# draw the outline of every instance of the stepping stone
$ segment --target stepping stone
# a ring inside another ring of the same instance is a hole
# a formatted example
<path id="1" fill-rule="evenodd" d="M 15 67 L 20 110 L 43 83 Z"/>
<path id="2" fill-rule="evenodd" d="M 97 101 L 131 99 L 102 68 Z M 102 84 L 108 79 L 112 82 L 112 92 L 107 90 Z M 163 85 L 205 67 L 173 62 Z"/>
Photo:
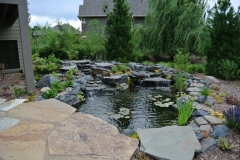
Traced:
<path id="1" fill-rule="evenodd" d="M 207 111 L 199 110 L 198 109 L 196 110 L 192 113 L 192 116 L 202 116 L 209 115 L 209 113 Z"/>
<path id="2" fill-rule="evenodd" d="M 14 108 L 8 113 L 10 117 L 19 118 L 25 118 L 47 122 L 60 122 L 64 121 L 67 117 L 76 111 L 76 109 L 71 106 L 61 102 L 55 99 L 47 99 L 49 100 L 45 100 L 28 103 L 21 104 Z"/>
<path id="3" fill-rule="evenodd" d="M 221 120 L 215 117 L 211 116 L 204 116 L 203 118 L 207 121 L 212 125 L 221 124 L 223 123 L 223 120 Z"/>
<path id="4" fill-rule="evenodd" d="M 193 83 L 191 84 L 195 87 L 201 88 L 205 86 L 204 84 L 200 83 Z"/>
<path id="5" fill-rule="evenodd" d="M 212 129 L 211 125 L 207 124 L 203 125 L 201 125 L 198 130 L 201 131 L 211 132 L 212 130 Z"/>
<path id="6" fill-rule="evenodd" d="M 209 112 L 211 109 L 207 107 L 203 107 L 201 110 Z"/>
<path id="7" fill-rule="evenodd" d="M 45 149 L 47 136 L 48 132 L 52 129 L 53 125 L 51 124 L 43 124 L 35 122 L 34 122 L 25 121 L 21 122 L 17 125 L 6 130 L 1 132 L 0 135 L 0 159 L 9 160 L 43 160 L 44 158 Z"/>
<path id="8" fill-rule="evenodd" d="M 202 94 L 198 92 L 189 92 L 189 95 L 194 96 L 200 96 Z"/>
<path id="9" fill-rule="evenodd" d="M 13 108 L 20 104 L 25 103 L 23 102 L 27 101 L 27 99 L 15 99 L 4 103 L 0 105 L 0 110 L 4 111 L 8 111 Z"/>
<path id="10" fill-rule="evenodd" d="M 188 92 L 200 92 L 201 90 L 199 88 L 195 87 L 190 87 L 185 90 Z"/>
<path id="11" fill-rule="evenodd" d="M 202 125 L 208 124 L 208 123 L 204 118 L 200 117 L 196 118 L 194 121 L 197 125 L 201 126 Z"/>
<path id="12" fill-rule="evenodd" d="M 60 70 L 64 70 L 67 71 L 73 69 L 77 69 L 77 66 L 65 66 L 61 68 L 60 69 Z"/>
<path id="13" fill-rule="evenodd" d="M 190 123 L 186 126 L 191 126 L 195 132 L 198 131 L 199 127 L 196 123 L 192 122 Z"/>
<path id="14" fill-rule="evenodd" d="M 200 151 L 201 147 L 199 142 L 192 127 L 190 126 L 169 126 L 160 128 L 141 129 L 137 128 L 137 132 L 141 140 L 142 147 L 140 149 L 146 153 L 156 158 L 157 159 L 185 160 L 190 159 L 188 160 L 193 159 L 194 153 L 196 151 Z"/>
<path id="15" fill-rule="evenodd" d="M 194 102 L 193 105 L 194 107 L 195 105 L 197 110 L 201 110 L 204 106 L 196 102 Z"/>
<path id="16" fill-rule="evenodd" d="M 19 119 L 5 117 L 1 117 L 3 118 L 0 118 L 0 132 L 1 132 L 8 129 L 9 128 L 10 128 L 18 124 L 20 121 Z"/>
<path id="17" fill-rule="evenodd" d="M 205 76 L 206 79 L 210 81 L 210 83 L 213 83 L 220 84 L 220 83 L 215 77 L 211 76 Z"/>
<path id="18" fill-rule="evenodd" d="M 4 103 L 5 101 L 6 103 L 6 99 L 4 99 L 0 98 L 0 105 Z"/>
<path id="19" fill-rule="evenodd" d="M 124 135 L 120 134 L 116 127 L 106 122 L 99 118 L 94 117 L 90 115 L 78 112 L 71 115 L 63 122 L 54 129 L 48 138 L 48 146 L 47 150 L 51 156 L 65 155 L 72 156 L 79 156 L 79 159 L 86 159 L 86 156 L 95 155 L 95 159 L 102 159 L 129 160 L 135 152 L 138 147 L 138 140 L 133 138 L 128 137 Z"/>

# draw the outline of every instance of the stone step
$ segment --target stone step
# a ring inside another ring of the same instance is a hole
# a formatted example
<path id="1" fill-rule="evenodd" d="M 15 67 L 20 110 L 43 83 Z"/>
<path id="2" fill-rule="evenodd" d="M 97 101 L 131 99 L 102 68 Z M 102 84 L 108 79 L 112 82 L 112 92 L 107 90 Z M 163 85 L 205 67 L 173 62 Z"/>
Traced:
<path id="1" fill-rule="evenodd" d="M 24 102 L 28 100 L 26 99 L 13 99 L 15 100 L 11 100 L 7 102 L 5 102 L 1 104 L 0 105 L 0 110 L 3 111 L 7 111 L 15 107 L 20 104 L 24 103 Z"/>
<path id="2" fill-rule="evenodd" d="M 4 99 L 0 98 L 0 105 L 4 103 L 5 101 L 6 103 L 6 99 Z"/>

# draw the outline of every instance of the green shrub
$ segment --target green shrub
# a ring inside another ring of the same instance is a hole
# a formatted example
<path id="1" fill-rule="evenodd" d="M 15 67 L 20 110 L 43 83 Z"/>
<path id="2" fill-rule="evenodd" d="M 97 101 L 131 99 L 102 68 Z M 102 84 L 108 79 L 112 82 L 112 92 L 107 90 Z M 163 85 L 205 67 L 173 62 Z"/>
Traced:
<path id="1" fill-rule="evenodd" d="M 174 85 L 177 90 L 181 92 L 185 89 L 186 85 L 185 83 L 186 79 L 185 74 L 179 72 L 176 77 Z"/>
<path id="2" fill-rule="evenodd" d="M 53 89 L 49 89 L 51 90 L 46 90 L 48 91 L 44 92 L 44 94 L 43 94 L 46 99 L 53 98 L 57 95 L 57 91 Z"/>
<path id="3" fill-rule="evenodd" d="M 118 71 L 118 70 L 117 66 L 113 66 L 111 70 L 113 73 L 117 73 Z"/>
<path id="4" fill-rule="evenodd" d="M 169 67 L 174 68 L 174 63 L 172 62 L 158 62 L 157 64 Z"/>
<path id="5" fill-rule="evenodd" d="M 68 80 L 62 83 L 65 88 L 68 87 L 69 87 L 73 86 L 73 82 L 70 80 Z"/>
<path id="6" fill-rule="evenodd" d="M 56 92 L 60 92 L 64 90 L 64 86 L 58 81 L 56 81 L 52 83 L 51 88 L 52 89 L 58 91 Z"/>
<path id="7" fill-rule="evenodd" d="M 14 96 L 17 97 L 21 96 L 22 94 L 26 92 L 26 90 L 24 89 L 19 88 L 15 86 L 13 88 L 14 92 Z"/>
<path id="8" fill-rule="evenodd" d="M 75 69 L 71 69 L 66 72 L 66 76 L 67 80 L 71 80 L 75 77 L 74 76 L 77 72 Z"/>
<path id="9" fill-rule="evenodd" d="M 221 72 L 222 78 L 224 78 L 226 80 L 234 79 L 239 78 L 240 74 L 240 71 L 237 64 L 233 61 L 231 61 L 227 59 L 223 59 L 219 61 L 218 62 L 220 66 L 219 68 L 219 72 Z"/>
<path id="10" fill-rule="evenodd" d="M 118 66 L 113 66 L 111 70 L 113 73 L 121 72 L 122 73 L 126 73 L 128 68 L 124 65 L 116 65 Z"/>
<path id="11" fill-rule="evenodd" d="M 180 71 L 184 71 L 187 72 L 189 63 L 188 59 L 190 54 L 189 53 L 185 54 L 184 55 L 181 51 L 177 50 L 178 52 L 179 53 L 174 56 L 174 68 L 175 68 Z"/>
<path id="12" fill-rule="evenodd" d="M 224 150 L 231 150 L 239 146 L 240 145 L 230 145 L 228 141 L 225 139 L 227 138 L 221 137 L 218 139 L 218 144 L 221 149 Z"/>
<path id="13" fill-rule="evenodd" d="M 37 83 L 41 78 L 37 75 L 34 77 L 36 81 Z"/>
<path id="14" fill-rule="evenodd" d="M 192 64 L 188 66 L 188 72 L 192 74 L 197 73 L 204 73 L 205 69 L 204 65 L 202 64 Z"/>
<path id="15" fill-rule="evenodd" d="M 177 103 L 178 109 L 178 125 L 181 126 L 185 125 L 187 121 L 192 114 L 192 113 L 196 107 L 197 106 L 193 106 L 194 101 L 193 99 L 191 100 L 184 100 L 184 103 L 180 102 Z"/>
<path id="16" fill-rule="evenodd" d="M 50 74 L 57 78 L 59 78 L 59 75 L 55 72 L 54 72 Z"/>
<path id="17" fill-rule="evenodd" d="M 155 65 L 154 64 L 154 63 L 150 61 L 145 61 L 141 63 L 149 66 Z"/>
<path id="18" fill-rule="evenodd" d="M 212 93 L 211 92 L 209 88 L 205 87 L 203 87 L 201 91 L 200 90 L 201 95 L 208 96 Z"/>

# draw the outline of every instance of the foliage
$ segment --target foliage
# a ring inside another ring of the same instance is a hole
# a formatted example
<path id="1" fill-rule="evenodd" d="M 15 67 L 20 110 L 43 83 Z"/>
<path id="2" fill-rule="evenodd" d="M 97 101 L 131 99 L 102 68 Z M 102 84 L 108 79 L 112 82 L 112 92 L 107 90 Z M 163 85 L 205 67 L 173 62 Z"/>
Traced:
<path id="1" fill-rule="evenodd" d="M 169 67 L 174 68 L 174 63 L 172 62 L 158 62 L 157 64 Z"/>
<path id="2" fill-rule="evenodd" d="M 211 97 L 215 99 L 217 104 L 222 104 L 223 102 L 223 98 L 219 95 L 212 93 L 211 92 Z"/>
<path id="3" fill-rule="evenodd" d="M 240 104 L 240 100 L 238 95 L 236 94 L 227 94 L 226 101 L 228 104 L 237 105 L 235 104 Z"/>
<path id="4" fill-rule="evenodd" d="M 177 53 L 174 57 L 174 68 L 175 68 L 180 71 L 184 71 L 187 72 L 188 67 L 189 63 L 188 59 L 190 54 L 189 53 L 185 54 L 184 54 L 180 51 L 178 49 L 178 55 Z"/>
<path id="5" fill-rule="evenodd" d="M 136 61 L 137 59 L 136 52 L 134 52 L 135 44 L 134 44 L 132 27 L 133 19 L 132 13 L 129 12 L 130 8 L 130 7 L 126 0 L 113 0 L 114 6 L 112 12 L 108 11 L 108 7 L 106 2 L 104 6 L 103 5 L 103 10 L 107 15 L 107 25 L 106 29 L 107 35 L 107 39 L 105 43 L 106 52 L 106 56 L 107 60 L 115 60 L 121 62 Z"/>
<path id="6" fill-rule="evenodd" d="M 56 72 L 52 72 L 54 73 L 51 73 L 54 77 L 59 78 L 59 76 Z"/>
<path id="7" fill-rule="evenodd" d="M 48 56 L 49 57 L 44 58 L 40 58 L 38 53 L 37 53 L 33 55 L 33 61 L 34 67 L 34 71 L 38 73 L 42 73 L 46 74 L 51 73 L 55 71 L 60 68 L 61 64 L 60 66 L 60 59 L 56 58 L 53 54 Z"/>
<path id="8" fill-rule="evenodd" d="M 30 91 L 28 96 L 27 97 L 27 102 L 33 102 L 36 97 L 35 93 L 32 91 Z"/>
<path id="9" fill-rule="evenodd" d="M 153 0 L 148 2 L 148 7 L 145 22 L 146 27 L 143 33 L 143 42 L 146 46 L 146 48 L 150 48 L 154 50 L 154 54 L 158 56 L 161 55 L 168 55 L 173 58 L 176 53 L 177 49 L 185 53 L 189 52 L 191 53 L 198 54 L 202 52 L 202 44 L 203 40 L 207 37 L 207 32 L 204 31 L 205 27 L 203 21 L 205 20 L 204 16 L 205 8 L 205 2 L 201 0 L 200 1 L 190 0 L 178 1 L 180 0 Z"/>
<path id="10" fill-rule="evenodd" d="M 73 82 L 70 80 L 68 80 L 62 83 L 62 84 L 66 89 L 66 87 L 70 87 L 73 86 Z"/>
<path id="11" fill-rule="evenodd" d="M 91 56 L 96 56 L 96 59 L 99 59 L 101 55 L 102 59 L 106 51 L 104 44 L 105 40 L 106 40 L 105 31 L 106 26 L 100 25 L 98 20 L 95 19 L 95 20 L 90 21 L 88 25 L 89 27 L 88 31 L 86 33 L 87 38 L 83 42 L 86 53 L 86 55 Z"/>
<path id="12" fill-rule="evenodd" d="M 128 86 L 131 86 L 133 83 L 131 78 L 129 77 L 128 76 L 127 82 Z"/>
<path id="13" fill-rule="evenodd" d="M 80 92 L 80 93 L 76 95 L 81 101 L 85 101 L 85 97 L 83 92 Z"/>
<path id="14" fill-rule="evenodd" d="M 226 138 L 222 137 L 221 136 L 218 140 L 218 144 L 221 149 L 224 150 L 231 150 L 239 146 L 240 145 L 230 145 Z"/>
<path id="15" fill-rule="evenodd" d="M 217 2 L 209 14 L 208 23 L 208 29 L 210 33 L 210 40 L 208 45 L 205 50 L 207 58 L 206 70 L 207 74 L 213 75 L 213 76 L 226 79 L 234 79 L 239 77 L 240 57 L 239 58 L 240 52 L 240 44 L 239 46 L 240 38 L 240 14 L 239 9 L 236 13 L 229 0 L 218 0 Z M 228 68 L 228 66 L 232 68 Z"/>
<path id="16" fill-rule="evenodd" d="M 237 64 L 233 61 L 231 61 L 227 59 L 223 59 L 219 61 L 218 60 L 219 66 L 219 70 L 221 73 L 223 78 L 226 80 L 234 79 L 239 78 L 240 74 L 240 69 L 239 69 Z"/>
<path id="17" fill-rule="evenodd" d="M 24 89 L 19 88 L 16 86 L 13 87 L 14 92 L 14 96 L 17 97 L 21 96 L 22 94 L 26 92 L 26 90 Z"/>
<path id="18" fill-rule="evenodd" d="M 215 84 L 211 84 L 211 88 L 214 90 L 219 91 L 220 90 L 219 86 Z"/>
<path id="19" fill-rule="evenodd" d="M 193 99 L 191 100 L 184 100 L 184 103 L 180 102 L 177 103 L 178 107 L 178 125 L 181 126 L 185 125 L 187 121 L 191 115 L 194 110 L 196 106 L 193 106 L 194 101 Z"/>
<path id="20" fill-rule="evenodd" d="M 155 64 L 153 62 L 149 61 L 145 61 L 141 63 L 149 66 L 153 66 Z"/>
<path id="21" fill-rule="evenodd" d="M 55 91 L 59 92 L 63 91 L 65 86 L 61 83 L 58 81 L 56 81 L 52 83 L 51 88 L 53 90 L 57 90 Z"/>
<path id="22" fill-rule="evenodd" d="M 211 90 L 209 88 L 205 87 L 204 86 L 200 92 L 202 96 L 203 95 L 207 97 L 208 96 L 211 94 Z"/>
<path id="23" fill-rule="evenodd" d="M 225 119 L 225 115 L 223 113 L 216 111 L 210 109 L 209 112 L 210 115 L 215 117 L 224 121 Z"/>
<path id="24" fill-rule="evenodd" d="M 230 126 L 228 127 L 240 130 L 240 106 L 238 106 L 240 105 L 229 108 L 225 114 L 226 118 L 226 122 L 227 126 Z"/>
<path id="25" fill-rule="evenodd" d="M 66 72 L 66 76 L 67 80 L 71 80 L 75 77 L 74 76 L 77 72 L 75 69 L 71 69 Z"/>
<path id="26" fill-rule="evenodd" d="M 188 69 L 188 72 L 192 74 L 199 73 L 204 73 L 205 71 L 205 66 L 202 64 L 191 64 L 190 66 L 189 64 L 187 71 Z"/>
<path id="27" fill-rule="evenodd" d="M 136 133 L 132 134 L 128 137 L 139 139 L 137 140 L 140 140 L 140 138 L 138 134 Z"/>
<path id="28" fill-rule="evenodd" d="M 122 73 L 126 73 L 128 69 L 125 65 L 116 65 L 118 66 L 113 66 L 111 70 L 113 73 L 117 73 L 121 74 Z"/>
<path id="29" fill-rule="evenodd" d="M 222 97 L 226 97 L 227 96 L 227 92 L 225 91 L 223 91 L 219 93 L 219 96 Z"/>
<path id="30" fill-rule="evenodd" d="M 36 81 L 37 82 L 41 79 L 37 74 L 34 78 Z"/>
<path id="31" fill-rule="evenodd" d="M 185 83 L 186 79 L 185 74 L 180 72 L 179 72 L 176 77 L 174 85 L 177 90 L 181 92 L 185 89 L 186 85 Z"/>
<path id="32" fill-rule="evenodd" d="M 47 99 L 53 98 L 57 95 L 57 91 L 53 89 L 49 89 L 51 90 L 46 90 L 48 91 L 44 92 L 43 96 Z"/>

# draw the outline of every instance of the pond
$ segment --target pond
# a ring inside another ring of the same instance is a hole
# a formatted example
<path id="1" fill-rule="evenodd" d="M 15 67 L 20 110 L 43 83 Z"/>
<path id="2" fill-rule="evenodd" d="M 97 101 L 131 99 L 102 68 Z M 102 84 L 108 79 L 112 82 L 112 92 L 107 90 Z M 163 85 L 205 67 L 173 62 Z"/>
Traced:
<path id="1" fill-rule="evenodd" d="M 159 103 L 163 104 L 168 102 L 169 103 L 175 102 L 175 92 L 171 91 L 169 87 L 160 87 L 156 88 L 144 87 L 137 87 L 122 91 L 117 92 L 113 95 L 109 94 L 110 95 L 103 94 L 101 91 L 95 92 L 92 91 L 87 93 L 88 97 L 85 104 L 84 104 L 79 107 L 79 111 L 83 113 L 90 114 L 96 117 L 98 117 L 108 122 L 117 127 L 120 132 L 126 135 L 131 135 L 129 134 L 136 133 L 136 128 L 156 128 L 171 125 L 177 124 L 177 118 L 178 114 L 177 110 L 170 106 L 160 107 Z"/>

